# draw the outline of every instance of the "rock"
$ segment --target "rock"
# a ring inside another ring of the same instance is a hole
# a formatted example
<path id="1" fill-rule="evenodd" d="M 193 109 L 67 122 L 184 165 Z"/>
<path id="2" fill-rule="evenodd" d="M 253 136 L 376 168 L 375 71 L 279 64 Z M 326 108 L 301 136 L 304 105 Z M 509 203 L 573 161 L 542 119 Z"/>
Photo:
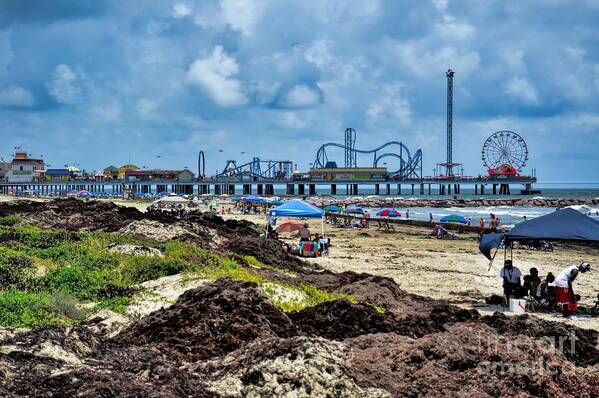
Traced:
<path id="1" fill-rule="evenodd" d="M 161 251 L 155 248 L 148 247 L 144 246 L 138 246 L 129 244 L 119 243 L 116 243 L 109 245 L 108 249 L 110 252 L 128 255 L 132 255 L 151 256 L 149 257 L 156 256 L 162 257 L 164 256 Z"/>

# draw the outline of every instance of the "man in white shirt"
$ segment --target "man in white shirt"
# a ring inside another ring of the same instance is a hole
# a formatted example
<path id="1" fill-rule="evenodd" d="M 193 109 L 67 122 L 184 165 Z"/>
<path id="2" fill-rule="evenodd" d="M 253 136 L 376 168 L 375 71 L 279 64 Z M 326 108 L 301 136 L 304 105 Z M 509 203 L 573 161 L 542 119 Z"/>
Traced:
<path id="1" fill-rule="evenodd" d="M 503 280 L 504 296 L 507 304 L 510 298 L 517 298 L 520 293 L 520 282 L 521 272 L 518 268 L 513 266 L 512 260 L 508 259 L 509 260 L 505 260 L 504 267 L 500 271 L 500 276 Z"/>
<path id="2" fill-rule="evenodd" d="M 573 265 L 566 268 L 559 273 L 555 281 L 556 285 L 557 307 L 562 310 L 564 316 L 568 316 L 571 313 L 577 311 L 577 299 L 573 289 L 573 283 L 579 273 L 584 273 L 590 270 L 590 263 L 586 261 L 582 261 L 578 266 Z"/>

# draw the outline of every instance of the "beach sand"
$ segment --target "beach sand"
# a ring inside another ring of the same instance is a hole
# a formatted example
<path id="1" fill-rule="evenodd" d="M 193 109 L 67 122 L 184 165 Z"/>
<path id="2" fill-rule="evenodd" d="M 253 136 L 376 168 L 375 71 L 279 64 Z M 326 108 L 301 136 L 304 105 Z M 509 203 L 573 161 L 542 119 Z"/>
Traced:
<path id="1" fill-rule="evenodd" d="M 407 292 L 444 300 L 463 307 L 476 309 L 485 314 L 502 311 L 501 306 L 485 306 L 485 299 L 493 294 L 502 295 L 502 280 L 498 275 L 503 262 L 503 251 L 499 251 L 495 262 L 489 271 L 489 261 L 478 251 L 477 234 L 457 234 L 458 240 L 439 240 L 430 236 L 431 229 L 411 226 L 395 225 L 393 231 L 385 231 L 372 226 L 368 229 L 339 229 L 326 225 L 326 233 L 331 238 L 332 246 L 329 256 L 305 259 L 335 272 L 351 271 L 368 273 L 392 278 Z M 584 259 L 590 261 L 594 270 L 579 276 L 575 283 L 575 291 L 582 296 L 581 305 L 593 307 L 599 290 L 599 249 L 576 247 L 569 244 L 556 243 L 554 252 L 546 252 L 526 250 L 513 250 L 513 263 L 525 276 L 531 267 L 536 267 L 542 279 L 549 271 L 556 275 L 568 265 L 577 264 Z M 559 314 L 542 314 L 533 314 L 545 319 L 562 321 L 581 327 L 599 330 L 599 318 L 587 318 L 580 320 L 565 319 Z M 225 218 L 243 219 L 264 225 L 266 220 L 264 215 L 224 215 Z M 313 234 L 321 230 L 320 221 L 307 221 Z M 284 235 L 280 238 L 289 244 L 297 242 L 296 236 Z"/>

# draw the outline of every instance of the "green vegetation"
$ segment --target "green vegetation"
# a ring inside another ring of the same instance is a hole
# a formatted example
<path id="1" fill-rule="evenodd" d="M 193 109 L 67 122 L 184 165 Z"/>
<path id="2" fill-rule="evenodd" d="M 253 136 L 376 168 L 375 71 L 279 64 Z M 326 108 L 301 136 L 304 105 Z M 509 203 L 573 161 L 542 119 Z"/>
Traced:
<path id="1" fill-rule="evenodd" d="M 0 217 L 0 225 L 9 226 L 13 226 L 21 222 L 21 218 L 18 216 L 14 215 L 10 215 L 8 216 L 4 216 Z"/>
<path id="2" fill-rule="evenodd" d="M 25 225 L 19 225 L 20 220 L 7 221 L 5 216 L 0 223 L 0 326 L 31 327 L 46 325 L 66 325 L 76 323 L 91 312 L 106 308 L 123 313 L 143 282 L 166 276 L 182 273 L 188 278 L 199 278 L 215 280 L 226 277 L 243 281 L 253 282 L 261 286 L 276 305 L 286 311 L 295 311 L 324 302 L 339 299 L 356 300 L 346 295 L 329 293 L 309 285 L 298 286 L 270 280 L 251 268 L 243 266 L 233 259 L 222 257 L 192 244 L 177 242 L 160 243 L 149 239 L 127 235 L 93 232 L 76 233 L 58 230 L 47 230 Z M 145 246 L 159 249 L 163 256 L 149 256 L 126 254 L 110 251 L 110 245 L 119 243 Z M 251 256 L 245 256 L 244 261 L 256 268 L 272 269 Z"/>
<path id="3" fill-rule="evenodd" d="M 65 325 L 71 323 L 72 319 L 61 313 L 61 311 L 52 300 L 50 295 L 46 293 L 30 293 L 19 291 L 8 291 L 0 294 L 0 325 L 18 327 L 35 327 L 47 325 Z"/>
<path id="4" fill-rule="evenodd" d="M 310 285 L 304 284 L 296 286 L 279 283 L 269 283 L 263 286 L 266 294 L 273 303 L 286 312 L 300 311 L 308 307 L 312 307 L 325 302 L 336 300 L 347 300 L 354 304 L 358 302 L 351 296 L 339 293 L 330 293 Z M 281 294 L 281 292 L 287 293 L 287 297 Z"/>
<path id="5" fill-rule="evenodd" d="M 254 256 L 246 255 L 247 256 L 243 256 L 243 258 L 247 263 L 247 264 L 256 268 L 267 269 L 271 269 L 273 268 L 269 266 L 256 259 Z"/>

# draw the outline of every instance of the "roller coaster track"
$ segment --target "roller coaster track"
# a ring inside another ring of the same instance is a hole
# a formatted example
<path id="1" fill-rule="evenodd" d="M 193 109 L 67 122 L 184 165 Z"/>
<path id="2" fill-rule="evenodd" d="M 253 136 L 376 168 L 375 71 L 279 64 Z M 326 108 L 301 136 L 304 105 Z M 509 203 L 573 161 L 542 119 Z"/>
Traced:
<path id="1" fill-rule="evenodd" d="M 235 160 L 229 160 L 222 172 L 217 174 L 216 177 L 235 178 L 249 177 L 259 179 L 269 179 L 273 180 L 282 179 L 287 179 L 291 177 L 292 169 L 292 161 L 281 161 L 273 160 L 261 161 L 259 158 L 255 157 L 252 161 L 238 166 Z"/>
<path id="2" fill-rule="evenodd" d="M 334 143 L 326 143 L 319 148 L 316 155 L 316 159 L 314 163 L 314 168 L 324 168 L 328 160 L 326 149 L 332 147 L 340 148 L 347 152 L 348 150 L 356 154 L 374 154 L 373 167 L 377 167 L 380 160 L 385 158 L 392 157 L 400 160 L 400 169 L 390 172 L 391 175 L 396 175 L 406 179 L 413 178 L 419 178 L 422 171 L 422 152 L 419 148 L 412 157 L 409 150 L 403 143 L 396 141 L 391 141 L 371 150 L 361 150 L 353 148 L 350 149 L 345 145 Z M 393 152 L 388 152 L 378 155 L 378 152 L 392 145 L 399 145 L 399 153 Z"/>

